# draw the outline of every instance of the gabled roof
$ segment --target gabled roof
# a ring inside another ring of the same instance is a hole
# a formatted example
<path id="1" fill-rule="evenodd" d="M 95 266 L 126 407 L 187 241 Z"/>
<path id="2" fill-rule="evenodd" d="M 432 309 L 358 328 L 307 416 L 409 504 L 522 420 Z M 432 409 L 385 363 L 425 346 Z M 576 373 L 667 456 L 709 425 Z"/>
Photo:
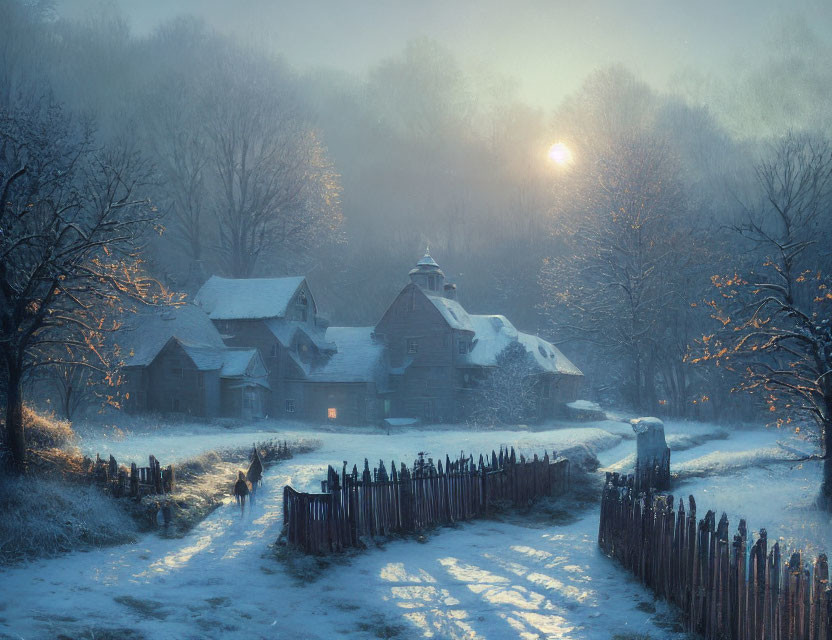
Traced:
<path id="1" fill-rule="evenodd" d="M 192 361 L 197 369 L 201 371 L 211 371 L 221 369 L 223 365 L 225 348 L 193 344 L 189 343 L 178 338 L 174 338 Z"/>
<path id="2" fill-rule="evenodd" d="M 433 304 L 442 315 L 451 328 L 461 330 L 474 331 L 470 316 L 458 302 L 444 297 L 425 294 L 427 299 Z"/>
<path id="3" fill-rule="evenodd" d="M 475 332 L 473 347 L 466 359 L 470 365 L 490 367 L 496 366 L 498 356 L 506 347 L 515 342 L 519 342 L 533 358 L 541 371 L 569 375 L 584 375 L 554 345 L 539 337 L 518 331 L 506 317 L 501 315 L 473 315 L 469 317 Z"/>
<path id="4" fill-rule="evenodd" d="M 326 339 L 325 331 L 319 327 L 314 327 L 304 322 L 287 320 L 282 318 L 270 318 L 265 321 L 265 325 L 284 347 L 290 347 L 298 331 L 303 332 L 318 349 L 322 351 L 329 351 L 335 349 L 335 345 Z"/>
<path id="5" fill-rule="evenodd" d="M 308 373 L 308 380 L 319 382 L 380 382 L 384 372 L 384 345 L 373 338 L 374 327 L 329 327 L 326 332 L 326 339 L 336 344 L 337 350 L 321 367 L 311 368 Z"/>
<path id="6" fill-rule="evenodd" d="M 224 353 L 222 368 L 220 372 L 220 377 L 227 380 L 234 380 L 239 382 L 243 385 L 257 385 L 269 389 L 268 372 L 256 348 L 227 348 Z M 231 388 L 236 388 L 241 385 L 235 383 Z"/>
<path id="7" fill-rule="evenodd" d="M 195 303 L 202 307 L 212 320 L 229 320 L 279 318 L 285 317 L 288 305 L 305 279 L 301 276 L 278 278 L 264 278 L 232 279 L 213 276 L 200 288 L 194 299 Z"/>
<path id="8" fill-rule="evenodd" d="M 124 326 L 113 337 L 120 350 L 120 356 L 125 366 L 148 366 L 167 343 L 174 337 L 191 345 L 200 345 L 206 347 L 223 348 L 224 344 L 218 331 L 203 310 L 192 304 L 186 304 L 174 307 L 149 308 L 139 313 L 127 315 L 124 320 Z"/>
<path id="9" fill-rule="evenodd" d="M 257 359 L 257 349 L 252 349 L 240 348 L 238 349 L 227 349 L 223 355 L 222 367 L 220 375 L 223 377 L 236 377 L 245 376 L 252 364 L 252 360 Z"/>

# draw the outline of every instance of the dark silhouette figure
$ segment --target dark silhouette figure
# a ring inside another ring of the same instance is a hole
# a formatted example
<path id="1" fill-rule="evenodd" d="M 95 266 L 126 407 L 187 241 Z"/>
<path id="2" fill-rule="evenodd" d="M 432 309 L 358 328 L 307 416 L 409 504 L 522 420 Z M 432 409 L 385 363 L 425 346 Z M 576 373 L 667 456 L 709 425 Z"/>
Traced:
<path id="1" fill-rule="evenodd" d="M 241 509 L 241 518 L 244 512 L 246 496 L 249 495 L 249 489 L 248 484 L 246 481 L 244 472 L 240 471 L 238 473 L 238 478 L 234 486 L 234 494 L 238 504 Z"/>

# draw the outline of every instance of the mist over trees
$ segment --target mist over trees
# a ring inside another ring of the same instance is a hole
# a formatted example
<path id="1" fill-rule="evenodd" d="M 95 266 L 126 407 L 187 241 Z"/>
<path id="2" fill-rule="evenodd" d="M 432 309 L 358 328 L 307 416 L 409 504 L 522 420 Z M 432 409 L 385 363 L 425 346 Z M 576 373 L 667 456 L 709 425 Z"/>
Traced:
<path id="1" fill-rule="evenodd" d="M 129 150 L 147 169 L 142 191 L 160 219 L 133 239 L 141 251 L 141 273 L 173 290 L 191 294 L 212 273 L 238 277 L 307 274 L 321 305 L 338 324 L 374 324 L 397 292 L 409 268 L 428 244 L 470 312 L 504 313 L 519 327 L 553 340 L 587 374 L 586 396 L 648 413 L 726 420 L 768 417 L 764 400 L 731 392 L 744 385 L 743 370 L 715 366 L 701 357 L 702 339 L 721 328 L 713 276 L 757 273 L 772 251 L 735 230 L 748 227 L 748 202 L 772 202 L 758 169 L 778 159 L 777 141 L 792 135 L 822 141 L 829 132 L 827 65 L 810 64 L 827 49 L 806 24 L 786 25 L 771 37 L 770 56 L 738 74 L 734 88 L 684 69 L 666 91 L 657 90 L 620 65 L 598 70 L 573 94 L 547 112 L 522 102 L 514 79 L 464 62 L 436 40 L 415 39 L 359 76 L 329 68 L 303 72 L 262 48 L 218 34 L 196 18 L 178 17 L 145 36 L 136 36 L 115 9 L 81 23 L 62 20 L 45 4 L 1 0 L 0 5 L 0 107 L 7 118 L 35 100 L 49 100 L 75 121 L 89 122 L 89 149 Z M 549 146 L 560 139 L 572 149 L 574 162 L 558 167 L 545 157 Z M 800 257 L 802 269 L 821 269 L 819 244 Z M 829 197 L 825 192 L 817 198 L 817 220 L 829 220 Z M 772 91 L 773 81 L 784 82 L 783 91 Z M 0 184 L 11 178 L 5 165 Z"/>

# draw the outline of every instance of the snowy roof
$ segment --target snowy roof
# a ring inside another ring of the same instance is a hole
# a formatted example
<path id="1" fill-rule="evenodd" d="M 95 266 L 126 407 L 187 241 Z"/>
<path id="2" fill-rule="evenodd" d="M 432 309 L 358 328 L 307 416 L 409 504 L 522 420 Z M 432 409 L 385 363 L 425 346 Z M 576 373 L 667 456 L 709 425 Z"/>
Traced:
<path id="1" fill-rule="evenodd" d="M 321 367 L 312 368 L 308 374 L 308 379 L 320 382 L 378 382 L 383 370 L 384 345 L 373 339 L 374 326 L 368 327 L 329 327 L 326 332 L 326 340 L 335 343 L 337 350 Z"/>
<path id="2" fill-rule="evenodd" d="M 425 295 L 428 299 L 439 311 L 451 327 L 450 328 L 475 332 L 469 315 L 461 305 L 456 300 L 452 300 L 441 296 Z"/>
<path id="3" fill-rule="evenodd" d="M 335 346 L 332 342 L 327 340 L 324 330 L 316 326 L 311 326 L 305 322 L 284 320 L 283 318 L 270 318 L 265 321 L 266 326 L 284 347 L 290 347 L 298 331 L 302 331 L 319 350 L 324 351 L 330 351 L 335 350 Z"/>
<path id="4" fill-rule="evenodd" d="M 472 315 L 469 318 L 475 333 L 474 345 L 468 356 L 468 363 L 479 366 L 496 366 L 497 357 L 508 345 L 517 340 L 518 333 L 516 329 L 508 319 L 501 315 Z"/>
<path id="5" fill-rule="evenodd" d="M 428 250 L 427 249 L 425 255 L 417 262 L 417 266 L 432 266 L 439 267 L 438 263 L 433 259 Z"/>
<path id="6" fill-rule="evenodd" d="M 178 338 L 175 338 L 185 352 L 190 358 L 198 370 L 203 371 L 209 371 L 221 369 L 223 365 L 225 348 L 221 347 L 209 346 L 189 343 Z"/>
<path id="7" fill-rule="evenodd" d="M 185 304 L 177 307 L 152 308 L 136 314 L 130 314 L 124 320 L 124 326 L 114 336 L 115 343 L 119 346 L 124 366 L 148 366 L 172 337 L 193 345 L 201 345 L 207 347 L 222 348 L 224 344 L 219 333 L 204 311 L 193 304 Z"/>
<path id="8" fill-rule="evenodd" d="M 282 318 L 270 318 L 265 321 L 265 325 L 284 347 L 290 347 L 295 334 L 298 329 L 298 323 L 287 321 Z"/>
<path id="9" fill-rule="evenodd" d="M 285 317 L 288 305 L 303 282 L 305 277 L 231 279 L 213 276 L 199 289 L 194 301 L 203 308 L 212 320 L 260 319 Z"/>
<path id="10" fill-rule="evenodd" d="M 559 349 L 547 341 L 539 337 L 528 334 L 522 332 L 518 332 L 518 339 L 534 357 L 536 362 L 546 371 L 568 375 L 583 376 L 582 372 L 570 361 L 566 357 Z"/>
<path id="11" fill-rule="evenodd" d="M 554 345 L 544 339 L 518 331 L 506 317 L 501 315 L 476 315 L 472 314 L 468 317 L 475 333 L 473 348 L 467 357 L 467 362 L 476 366 L 497 366 L 497 356 L 509 345 L 519 341 L 543 371 L 571 375 L 583 375 Z"/>
<path id="12" fill-rule="evenodd" d="M 252 360 L 256 358 L 257 354 L 256 349 L 226 349 L 223 359 L 221 373 L 221 377 L 238 377 L 246 375 Z"/>

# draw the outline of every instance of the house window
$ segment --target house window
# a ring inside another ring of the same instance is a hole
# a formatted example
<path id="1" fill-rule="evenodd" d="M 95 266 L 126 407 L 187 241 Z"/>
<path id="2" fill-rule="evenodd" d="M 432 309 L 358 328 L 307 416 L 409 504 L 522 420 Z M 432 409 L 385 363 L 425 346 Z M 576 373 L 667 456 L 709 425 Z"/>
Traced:
<path id="1" fill-rule="evenodd" d="M 468 344 L 466 341 L 460 340 L 458 344 L 458 350 L 459 354 L 467 354 L 468 350 Z"/>
<path id="2" fill-rule="evenodd" d="M 276 342 L 271 345 L 270 352 L 270 357 L 275 358 L 279 357 L 279 344 Z"/>
<path id="3" fill-rule="evenodd" d="M 226 334 L 230 333 L 231 327 L 231 323 L 226 320 L 222 320 L 217 322 L 218 329 L 221 333 Z"/>
<path id="4" fill-rule="evenodd" d="M 293 399 L 286 399 L 285 404 L 285 411 L 288 413 L 295 413 L 296 407 L 295 400 Z"/>
<path id="5" fill-rule="evenodd" d="M 171 411 L 175 412 L 179 412 L 180 410 L 180 401 L 178 397 L 176 396 L 171 396 L 170 401 Z"/>
<path id="6" fill-rule="evenodd" d="M 181 366 L 179 367 L 173 367 L 171 370 L 171 375 L 175 378 L 183 378 L 184 376 L 184 371 L 182 367 Z"/>
<path id="7" fill-rule="evenodd" d="M 204 387 L 204 373 L 200 371 L 197 375 L 197 380 L 198 388 L 203 389 Z"/>
<path id="8" fill-rule="evenodd" d="M 329 407 L 327 411 L 327 416 L 329 420 L 333 420 L 337 419 L 337 409 L 333 407 Z"/>
<path id="9" fill-rule="evenodd" d="M 308 317 L 308 313 L 307 309 L 308 305 L 308 300 L 305 291 L 301 291 L 298 296 L 297 306 L 296 311 L 296 320 L 306 321 Z"/>
<path id="10" fill-rule="evenodd" d="M 418 352 L 418 343 L 416 339 L 407 339 L 407 354 L 414 354 Z"/>
<path id="11" fill-rule="evenodd" d="M 436 286 L 436 280 L 435 276 L 429 276 L 428 279 L 428 288 L 431 290 L 435 290 Z"/>
<path id="12" fill-rule="evenodd" d="M 551 386 L 548 380 L 545 380 L 542 382 L 543 386 L 543 392 L 542 394 L 544 398 L 547 398 L 551 397 Z"/>

